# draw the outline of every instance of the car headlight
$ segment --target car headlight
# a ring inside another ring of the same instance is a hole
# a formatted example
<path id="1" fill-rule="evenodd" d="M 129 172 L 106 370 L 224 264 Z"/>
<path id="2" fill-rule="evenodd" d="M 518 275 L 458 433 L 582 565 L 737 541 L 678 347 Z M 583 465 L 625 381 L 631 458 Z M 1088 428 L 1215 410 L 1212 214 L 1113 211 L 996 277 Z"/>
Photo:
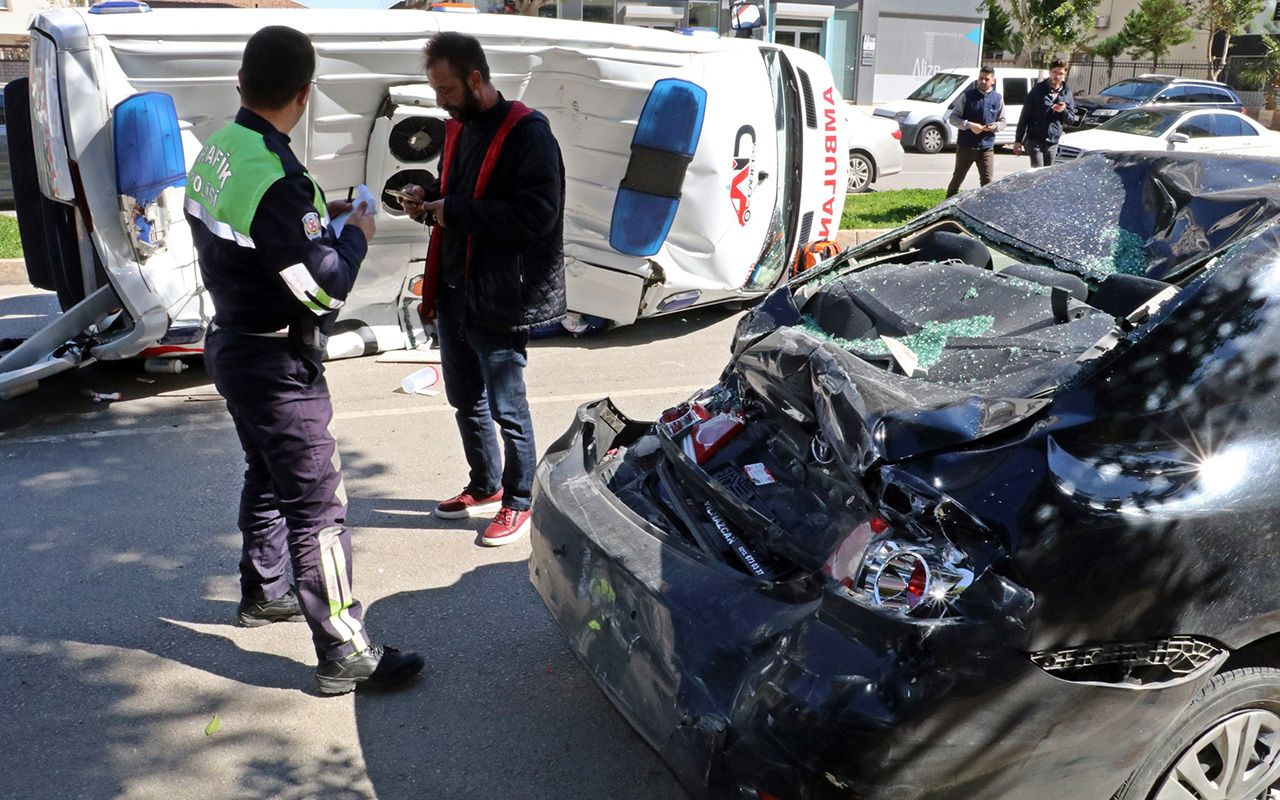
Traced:
<path id="1" fill-rule="evenodd" d="M 966 554 L 946 540 L 919 541 L 896 536 L 885 519 L 874 517 L 861 525 L 844 540 L 824 565 L 824 571 L 831 580 L 831 588 L 838 595 L 864 606 L 900 615 L 921 618 L 937 618 L 957 615 L 953 603 L 974 583 L 975 573 Z"/>

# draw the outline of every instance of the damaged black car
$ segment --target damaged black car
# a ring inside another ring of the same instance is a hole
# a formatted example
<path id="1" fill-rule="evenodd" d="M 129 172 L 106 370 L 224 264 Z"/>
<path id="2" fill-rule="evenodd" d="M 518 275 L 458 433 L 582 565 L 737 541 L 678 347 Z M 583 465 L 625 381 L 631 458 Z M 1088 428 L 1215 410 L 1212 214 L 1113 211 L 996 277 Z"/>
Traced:
<path id="1" fill-rule="evenodd" d="M 607 696 L 696 796 L 763 800 L 963 798 L 990 800 L 1275 800 L 1280 788 L 1280 161 L 1184 155 L 1099 154 L 1049 169 L 1021 173 L 945 203 L 902 228 L 798 276 L 742 317 L 720 382 L 650 422 L 631 421 L 606 399 L 585 405 L 537 469 L 531 580 L 573 648 Z"/>

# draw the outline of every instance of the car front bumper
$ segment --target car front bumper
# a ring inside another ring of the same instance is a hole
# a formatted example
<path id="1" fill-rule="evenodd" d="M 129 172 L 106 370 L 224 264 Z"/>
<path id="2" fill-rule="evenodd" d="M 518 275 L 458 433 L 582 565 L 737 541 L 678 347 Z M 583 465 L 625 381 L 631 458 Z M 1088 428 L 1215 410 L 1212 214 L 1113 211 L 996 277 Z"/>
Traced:
<path id="1" fill-rule="evenodd" d="M 667 536 L 622 505 L 593 472 L 599 459 L 641 429 L 604 400 L 582 406 L 571 429 L 550 447 L 536 475 L 530 578 L 556 622 L 601 689 L 696 797 L 753 798 L 758 789 L 782 798 L 1007 798 L 1050 797 L 1089 800 L 1111 796 L 1141 759 L 1147 746 L 1194 694 L 1195 683 L 1144 692 L 1057 680 L 1033 665 L 998 624 L 917 622 L 881 614 L 824 592 L 815 599 L 791 599 Z"/>

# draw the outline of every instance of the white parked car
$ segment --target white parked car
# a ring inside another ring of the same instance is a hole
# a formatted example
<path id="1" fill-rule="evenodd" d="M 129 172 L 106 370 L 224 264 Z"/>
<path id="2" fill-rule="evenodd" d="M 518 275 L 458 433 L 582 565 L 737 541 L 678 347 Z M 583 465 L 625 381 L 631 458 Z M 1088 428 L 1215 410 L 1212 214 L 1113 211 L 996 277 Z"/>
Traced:
<path id="1" fill-rule="evenodd" d="M 852 106 L 847 106 L 845 114 L 849 139 L 849 161 L 847 191 L 853 193 L 864 191 L 874 182 L 882 177 L 899 173 L 903 167 L 904 153 L 901 143 L 901 130 L 895 121 L 870 116 Z"/>
<path id="2" fill-rule="evenodd" d="M 954 145 L 959 131 L 945 121 L 950 107 L 961 93 L 977 80 L 979 67 L 969 67 L 935 73 L 904 99 L 889 102 L 875 109 L 875 116 L 894 120 L 901 128 L 903 147 L 930 154 L 939 152 L 945 147 Z M 1030 90 L 1043 75 L 1040 71 L 1021 68 L 996 68 L 997 88 L 1001 93 L 1005 106 L 1006 128 L 996 134 L 996 145 L 1011 145 L 1023 103 Z"/>
<path id="3" fill-rule="evenodd" d="M 1192 151 L 1250 153 L 1262 148 L 1280 147 L 1280 135 L 1265 128 L 1250 118 L 1235 111 L 1174 106 L 1161 106 L 1135 109 L 1122 113 L 1095 128 L 1066 134 L 1060 139 L 1058 159 L 1074 159 L 1087 152 L 1100 151 Z"/>

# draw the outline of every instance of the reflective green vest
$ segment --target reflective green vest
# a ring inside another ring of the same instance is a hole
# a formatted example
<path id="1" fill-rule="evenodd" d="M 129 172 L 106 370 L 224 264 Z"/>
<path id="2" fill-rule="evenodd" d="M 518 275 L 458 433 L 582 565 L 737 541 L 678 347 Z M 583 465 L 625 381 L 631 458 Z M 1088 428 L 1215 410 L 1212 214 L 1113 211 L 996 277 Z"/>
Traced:
<path id="1" fill-rule="evenodd" d="M 200 207 L 199 217 L 215 235 L 253 247 L 250 231 L 259 203 L 270 186 L 285 175 L 280 158 L 268 149 L 262 135 L 233 122 L 213 134 L 199 153 L 187 177 L 186 197 Z M 321 220 L 326 219 L 326 204 L 319 187 L 312 178 L 315 208 Z M 188 210 L 195 211 L 188 202 Z"/>

